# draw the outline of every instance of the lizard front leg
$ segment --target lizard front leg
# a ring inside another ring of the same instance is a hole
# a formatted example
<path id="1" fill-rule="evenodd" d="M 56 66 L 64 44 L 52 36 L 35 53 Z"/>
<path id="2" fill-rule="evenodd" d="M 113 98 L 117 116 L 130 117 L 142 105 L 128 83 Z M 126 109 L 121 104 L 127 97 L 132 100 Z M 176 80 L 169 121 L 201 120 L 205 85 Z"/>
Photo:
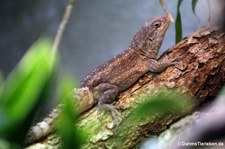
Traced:
<path id="1" fill-rule="evenodd" d="M 179 58 L 169 59 L 166 57 L 165 58 L 158 60 L 158 61 L 154 59 L 149 59 L 148 66 L 150 71 L 152 72 L 159 73 L 163 71 L 168 67 L 173 65 L 177 62 L 174 61 L 179 60 Z"/>

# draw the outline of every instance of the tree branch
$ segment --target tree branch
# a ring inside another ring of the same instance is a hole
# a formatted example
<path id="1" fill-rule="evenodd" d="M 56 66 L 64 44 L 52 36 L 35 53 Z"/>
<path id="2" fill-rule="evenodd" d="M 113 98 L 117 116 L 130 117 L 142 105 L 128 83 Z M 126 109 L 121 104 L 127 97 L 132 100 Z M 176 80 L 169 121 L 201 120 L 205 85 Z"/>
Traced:
<path id="1" fill-rule="evenodd" d="M 122 109 L 125 116 L 130 113 L 130 107 L 132 107 L 139 102 L 139 98 L 137 96 L 148 93 L 157 86 L 165 86 L 169 88 L 177 88 L 181 91 L 190 95 L 195 99 L 197 105 L 215 97 L 224 84 L 225 82 L 225 33 L 221 31 L 216 27 L 208 24 L 208 25 L 202 27 L 190 36 L 185 38 L 175 46 L 168 50 L 162 57 L 167 56 L 170 58 L 174 57 L 183 56 L 183 58 L 175 65 L 177 66 L 170 67 L 162 73 L 158 74 L 146 74 L 132 87 L 119 95 L 118 100 L 115 104 L 117 108 Z M 137 147 L 139 143 L 147 137 L 151 135 L 159 134 L 180 117 L 177 115 L 169 115 L 160 119 L 155 119 L 151 121 L 143 122 L 139 123 L 135 128 L 128 128 L 127 131 L 118 134 L 117 128 L 113 127 L 110 113 L 105 113 L 94 108 L 82 115 L 79 124 L 75 127 L 92 127 L 88 130 L 95 132 L 88 140 L 89 140 L 82 148 L 132 148 Z M 39 142 L 33 145 L 33 147 L 42 146 L 47 147 L 52 146 L 56 147 L 59 146 L 60 140 L 55 134 L 52 134 Z"/>

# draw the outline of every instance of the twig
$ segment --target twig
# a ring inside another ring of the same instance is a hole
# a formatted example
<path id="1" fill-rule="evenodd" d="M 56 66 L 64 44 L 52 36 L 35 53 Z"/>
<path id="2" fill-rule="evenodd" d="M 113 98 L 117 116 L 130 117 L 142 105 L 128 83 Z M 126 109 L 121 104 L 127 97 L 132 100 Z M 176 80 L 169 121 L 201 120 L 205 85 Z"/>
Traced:
<path id="1" fill-rule="evenodd" d="M 74 0 L 69 0 L 69 1 L 66 8 L 64 15 L 60 24 L 57 31 L 54 41 L 53 45 L 52 50 L 53 57 L 55 57 L 55 55 L 57 51 L 57 50 L 59 47 L 62 37 L 63 34 L 66 26 L 68 22 L 68 21 L 70 18 L 73 7 Z"/>
<path id="2" fill-rule="evenodd" d="M 208 0 L 207 1 L 209 11 L 208 22 L 212 21 L 211 20 L 211 15 L 212 11 L 211 10 L 210 1 Z"/>
<path id="3" fill-rule="evenodd" d="M 163 4 L 163 0 L 160 0 L 160 3 L 164 11 L 169 18 L 171 22 L 175 22 L 174 21 L 173 17 L 167 9 L 164 3 Z"/>

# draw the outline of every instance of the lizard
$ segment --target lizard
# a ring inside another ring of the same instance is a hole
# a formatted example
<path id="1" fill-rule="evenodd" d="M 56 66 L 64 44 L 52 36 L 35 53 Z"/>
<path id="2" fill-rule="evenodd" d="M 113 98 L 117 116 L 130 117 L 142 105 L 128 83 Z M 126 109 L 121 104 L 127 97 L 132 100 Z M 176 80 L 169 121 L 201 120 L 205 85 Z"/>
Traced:
<path id="1" fill-rule="evenodd" d="M 77 89 L 74 91 L 79 94 L 79 112 L 80 114 L 88 110 L 97 104 L 98 107 L 107 107 L 114 111 L 113 106 L 109 106 L 116 98 L 118 94 L 126 90 L 136 83 L 140 77 L 149 72 L 155 73 L 159 73 L 163 71 L 168 67 L 175 64 L 178 58 L 169 59 L 167 58 L 157 60 L 157 55 L 158 53 L 164 38 L 164 36 L 170 24 L 173 19 L 172 15 L 166 10 L 164 5 L 165 4 L 161 3 L 165 12 L 166 12 L 166 16 L 157 17 L 150 20 L 143 26 L 140 29 L 134 36 L 129 47 L 121 53 L 115 57 L 101 65 L 97 67 L 86 76 L 80 83 Z M 58 116 L 61 111 L 61 104 L 51 112 L 49 116 L 42 121 L 33 126 L 27 135 L 25 142 L 26 144 L 31 143 L 39 139 L 53 131 L 54 125 L 54 121 Z"/>

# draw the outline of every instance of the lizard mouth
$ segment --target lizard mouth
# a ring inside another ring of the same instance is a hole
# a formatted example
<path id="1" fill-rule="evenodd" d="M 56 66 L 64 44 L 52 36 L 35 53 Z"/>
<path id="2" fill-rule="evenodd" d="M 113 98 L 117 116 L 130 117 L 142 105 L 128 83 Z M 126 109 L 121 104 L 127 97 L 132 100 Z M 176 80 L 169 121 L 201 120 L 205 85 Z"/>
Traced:
<path id="1" fill-rule="evenodd" d="M 169 13 L 167 17 L 168 17 L 171 22 L 174 22 L 174 20 L 173 16 Z"/>

